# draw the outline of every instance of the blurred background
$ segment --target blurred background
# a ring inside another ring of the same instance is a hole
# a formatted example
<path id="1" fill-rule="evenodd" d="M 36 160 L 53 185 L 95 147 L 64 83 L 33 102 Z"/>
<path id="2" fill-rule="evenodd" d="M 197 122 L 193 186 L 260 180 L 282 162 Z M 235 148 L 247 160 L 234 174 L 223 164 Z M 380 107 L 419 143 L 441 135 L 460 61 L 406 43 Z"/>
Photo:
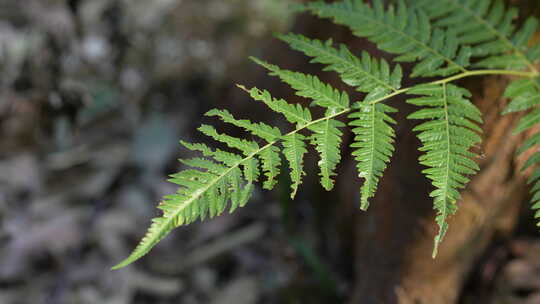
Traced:
<path id="1" fill-rule="evenodd" d="M 280 120 L 235 87 L 237 83 L 269 89 L 282 98 L 292 93 L 247 59 L 251 54 L 290 68 L 316 73 L 319 69 L 272 37 L 272 33 L 293 31 L 319 38 L 333 37 L 344 42 L 352 40 L 347 30 L 307 16 L 294 17 L 288 8 L 293 0 L 0 0 L 0 304 L 69 304 L 180 303 L 184 304 L 325 303 L 393 303 L 372 298 L 364 302 L 353 293 L 369 287 L 368 280 L 383 280 L 399 295 L 398 274 L 389 278 L 375 272 L 359 281 L 359 248 L 354 220 L 361 214 L 357 209 L 359 183 L 349 156 L 340 165 L 342 183 L 333 193 L 324 193 L 317 184 L 314 154 L 309 157 L 306 180 L 294 202 L 289 199 L 287 179 L 273 192 L 256 191 L 254 198 L 240 211 L 177 229 L 144 258 L 119 272 L 109 268 L 127 256 L 142 237 L 152 218 L 160 214 L 155 207 L 162 196 L 177 190 L 165 178 L 182 168 L 176 159 L 192 156 L 178 144 L 179 140 L 205 140 L 194 132 L 201 122 L 224 126 L 202 115 L 211 108 L 226 108 L 240 117 L 280 124 Z M 489 242 L 490 253 L 480 254 L 476 265 L 464 276 L 458 297 L 462 303 L 540 303 L 540 243 L 532 232 L 530 216 L 525 210 L 509 235 Z M 374 50 L 373 46 L 357 38 L 351 46 Z M 395 262 L 373 262 L 373 266 L 395 267 Z M 334 74 L 321 76 L 339 87 Z M 426 204 L 422 211 L 428 214 L 431 207 Z M 372 258 L 367 264 L 384 257 Z"/>

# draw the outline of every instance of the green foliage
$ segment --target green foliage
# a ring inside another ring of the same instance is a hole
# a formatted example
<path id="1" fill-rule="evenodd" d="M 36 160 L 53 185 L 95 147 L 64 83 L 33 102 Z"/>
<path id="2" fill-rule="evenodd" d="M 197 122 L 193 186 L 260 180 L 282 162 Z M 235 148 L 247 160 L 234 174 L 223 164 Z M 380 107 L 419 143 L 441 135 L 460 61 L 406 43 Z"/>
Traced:
<path id="1" fill-rule="evenodd" d="M 472 56 L 483 58 L 475 64 L 476 67 L 499 68 L 519 70 L 530 67 L 532 62 L 539 59 L 539 46 L 529 49 L 527 45 L 538 26 L 538 21 L 532 17 L 528 18 L 520 30 L 516 30 L 516 26 L 512 24 L 518 13 L 515 8 L 506 9 L 502 0 L 441 0 L 441 5 L 433 5 L 431 0 L 414 0 L 416 7 L 424 10 L 430 19 L 434 20 L 434 26 L 452 28 L 455 32 L 459 43 L 473 45 Z"/>
<path id="2" fill-rule="evenodd" d="M 377 44 L 380 49 L 389 53 L 399 55 L 394 60 L 398 62 L 411 62 L 420 61 L 414 66 L 411 76 L 445 76 L 460 72 L 466 72 L 466 67 L 470 64 L 469 60 L 471 53 L 470 47 L 459 44 L 455 32 L 451 29 L 444 29 L 432 26 L 425 11 L 411 7 L 407 7 L 403 1 L 399 1 L 396 8 L 392 7 L 385 10 L 382 0 L 375 0 L 370 5 L 362 1 L 352 0 L 347 0 L 330 4 L 320 1 L 306 4 L 304 8 L 323 18 L 331 18 L 335 23 L 344 25 L 350 28 L 354 34 L 360 37 L 364 37 Z"/>
<path id="3" fill-rule="evenodd" d="M 407 118 L 423 121 L 413 129 L 421 142 L 419 162 L 427 168 L 422 171 L 435 188 L 431 193 L 439 231 L 435 238 L 433 257 L 448 230 L 447 218 L 457 211 L 461 192 L 478 169 L 476 148 L 481 142 L 481 113 L 469 100 L 472 93 L 452 82 L 466 77 L 484 75 L 509 75 L 518 77 L 509 84 L 504 96 L 512 100 L 503 113 L 528 112 L 520 121 L 514 133 L 535 133 L 518 149 L 518 154 L 533 150 L 522 169 L 533 169 L 529 180 L 533 184 L 533 209 L 537 210 L 535 217 L 540 218 L 540 134 L 537 127 L 540 121 L 540 74 L 535 65 L 540 59 L 540 43 L 531 44 L 532 35 L 538 30 L 538 21 L 531 17 L 520 26 L 515 24 L 517 10 L 505 7 L 501 0 L 400 0 L 385 6 L 382 1 L 345 0 L 331 3 L 317 1 L 298 6 L 299 11 L 305 11 L 347 27 L 356 35 L 372 42 L 381 50 L 393 55 L 392 62 L 412 62 L 409 77 L 419 77 L 418 85 L 402 88 L 403 68 L 398 64 L 392 65 L 386 59 L 376 58 L 365 51 L 357 55 L 343 44 L 335 45 L 331 39 L 323 41 L 296 34 L 277 35 L 289 46 L 311 58 L 311 62 L 324 65 L 323 71 L 336 72 L 343 82 L 362 94 L 362 99 L 351 101 L 350 95 L 320 80 L 317 76 L 284 69 L 255 58 L 251 59 L 294 89 L 297 95 L 312 101 L 309 107 L 272 97 L 268 91 L 240 86 L 253 99 L 263 103 L 274 112 L 282 114 L 291 127 L 287 134 L 272 125 L 236 118 L 226 110 L 211 110 L 205 115 L 218 118 L 251 134 L 250 140 L 221 133 L 211 125 L 202 125 L 198 131 L 227 146 L 228 150 L 213 149 L 202 143 L 182 143 L 187 149 L 201 152 L 202 156 L 181 161 L 187 168 L 171 176 L 170 182 L 178 184 L 178 191 L 165 197 L 158 207 L 164 213 L 153 220 L 147 234 L 129 257 L 113 268 L 124 267 L 143 256 L 174 228 L 197 220 L 219 215 L 229 207 L 230 213 L 248 202 L 257 181 L 261 181 L 264 189 L 271 189 L 276 186 L 283 159 L 287 165 L 291 180 L 291 197 L 295 196 L 304 175 L 304 157 L 310 144 L 317 151 L 320 183 L 327 190 L 332 190 L 341 156 L 343 133 L 349 130 L 353 133 L 352 154 L 357 162 L 358 176 L 364 180 L 360 190 L 360 208 L 366 210 L 394 153 L 395 121 L 392 117 L 397 109 L 387 104 L 399 95 L 406 95 L 406 101 L 420 108 Z M 346 114 L 350 121 L 344 122 L 339 117 Z M 320 107 L 323 111 L 311 111 L 311 107 Z M 434 80 L 425 77 L 439 77 Z"/>
<path id="4" fill-rule="evenodd" d="M 507 106 L 503 113 L 508 113 L 524 111 L 529 111 L 529 113 L 522 117 L 519 122 L 514 131 L 515 135 L 526 131 L 535 133 L 527 139 L 518 150 L 516 154 L 520 155 L 528 151 L 534 151 L 528 158 L 522 168 L 523 171 L 535 166 L 527 182 L 534 184 L 531 190 L 532 194 L 532 209 L 535 210 L 535 218 L 540 218 L 540 167 L 537 165 L 540 164 L 540 151 L 538 148 L 540 145 L 540 133 L 538 129 L 538 124 L 540 120 L 540 77 L 535 78 L 522 79 L 512 82 L 507 88 L 504 95 L 512 100 Z M 540 226 L 540 222 L 536 225 Z"/>
<path id="5" fill-rule="evenodd" d="M 302 176 L 306 174 L 303 170 L 303 155 L 307 152 L 305 142 L 305 137 L 298 133 L 293 133 L 287 135 L 283 137 L 283 144 L 282 142 L 284 148 L 283 153 L 289 164 L 290 169 L 291 185 L 291 198 L 294 198 L 301 182 Z"/>
<path id="6" fill-rule="evenodd" d="M 410 99 L 407 102 L 423 108 L 407 116 L 411 119 L 428 120 L 412 129 L 419 132 L 418 137 L 423 144 L 418 150 L 425 152 L 419 159 L 420 163 L 428 167 L 422 171 L 432 182 L 432 184 L 436 189 L 429 194 L 434 198 L 434 207 L 437 212 L 436 221 L 440 228 L 435 240 L 433 256 L 436 256 L 438 247 L 448 228 L 446 221 L 447 217 L 455 213 L 457 209 L 456 203 L 460 198 L 459 190 L 464 188 L 469 181 L 465 175 L 475 174 L 479 169 L 478 165 L 470 158 L 478 155 L 469 151 L 472 146 L 480 142 L 482 138 L 476 133 L 482 130 L 473 122 L 482 123 L 480 111 L 465 98 L 472 96 L 467 90 L 450 84 L 427 84 L 414 87 L 407 93 L 422 96 Z"/>
<path id="7" fill-rule="evenodd" d="M 307 56 L 312 57 L 311 63 L 320 63 L 326 65 L 323 71 L 333 71 L 339 74 L 344 83 L 356 88 L 360 92 L 368 93 L 375 92 L 381 95 L 390 91 L 396 91 L 401 87 L 402 71 L 398 64 L 392 72 L 386 60 L 373 58 L 366 51 L 362 52 L 361 59 L 352 54 L 345 45 L 341 44 L 338 49 L 334 48 L 331 38 L 325 42 L 314 39 L 312 40 L 301 35 L 289 34 L 287 35 L 278 35 L 279 38 L 289 44 L 291 48 L 302 52 Z"/>
<path id="8" fill-rule="evenodd" d="M 368 199 L 374 196 L 379 181 L 394 151 L 393 140 L 395 136 L 395 132 L 389 124 L 393 124 L 397 123 L 386 113 L 392 113 L 397 111 L 396 109 L 381 103 L 360 102 L 358 104 L 359 110 L 348 116 L 353 120 L 348 124 L 352 127 L 351 131 L 355 134 L 354 142 L 350 147 L 359 148 L 352 153 L 357 161 L 357 168 L 359 173 L 359 177 L 364 178 L 365 181 L 360 189 L 361 195 L 360 209 L 365 210 L 369 207 Z"/>
<path id="9" fill-rule="evenodd" d="M 276 76 L 296 90 L 296 95 L 313 100 L 312 104 L 326 108 L 326 115 L 331 115 L 336 113 L 341 110 L 348 109 L 349 105 L 349 96 L 344 92 L 340 92 L 329 85 L 322 82 L 315 76 L 281 69 L 275 66 L 253 58 L 254 61 L 271 71 L 270 75 Z M 336 175 L 334 171 L 341 158 L 340 151 L 340 147 L 342 132 L 338 129 L 345 126 L 343 123 L 334 119 L 325 119 L 325 120 L 309 125 L 308 130 L 312 131 L 311 142 L 316 148 L 320 155 L 320 160 L 318 164 L 320 169 L 321 184 L 328 191 L 332 189 L 335 184 L 331 177 Z"/>

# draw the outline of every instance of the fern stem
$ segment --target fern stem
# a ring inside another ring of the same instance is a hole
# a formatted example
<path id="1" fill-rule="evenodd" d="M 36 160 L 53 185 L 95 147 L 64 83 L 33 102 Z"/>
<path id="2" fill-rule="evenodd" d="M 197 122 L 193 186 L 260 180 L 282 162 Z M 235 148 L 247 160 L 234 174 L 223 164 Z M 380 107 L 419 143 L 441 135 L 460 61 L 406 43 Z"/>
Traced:
<path id="1" fill-rule="evenodd" d="M 455 80 L 473 76 L 490 75 L 499 75 L 516 76 L 530 78 L 539 76 L 539 72 L 534 72 L 516 71 L 508 70 L 477 70 L 473 71 L 470 71 L 462 73 L 440 80 L 432 82 L 432 84 L 443 84 L 451 82 Z"/>
<path id="2" fill-rule="evenodd" d="M 430 82 L 425 84 L 445 84 L 457 80 L 465 78 L 474 76 L 495 75 L 502 75 L 523 77 L 527 78 L 531 78 L 540 76 L 539 72 L 516 71 L 508 70 L 477 70 L 473 71 L 469 71 L 465 72 L 449 77 L 439 80 Z M 405 93 L 415 87 L 413 86 L 411 87 L 407 87 L 393 92 L 387 95 L 372 101 L 369 103 L 375 104 L 386 100 L 392 97 Z M 349 111 L 352 109 L 348 109 Z"/>
<path id="3" fill-rule="evenodd" d="M 294 130 L 281 137 L 283 137 L 294 134 L 311 126 L 323 121 L 332 119 L 342 115 L 348 113 L 353 109 L 350 107 L 342 110 L 338 112 L 332 114 L 312 121 L 304 125 L 300 128 Z M 280 141 L 278 140 L 277 140 L 272 143 L 267 144 L 271 145 L 276 143 Z"/>
<path id="4" fill-rule="evenodd" d="M 405 93 L 414 87 L 408 87 L 396 91 L 392 93 L 369 102 L 372 104 L 375 104 L 386 100 L 394 96 L 396 96 Z"/>

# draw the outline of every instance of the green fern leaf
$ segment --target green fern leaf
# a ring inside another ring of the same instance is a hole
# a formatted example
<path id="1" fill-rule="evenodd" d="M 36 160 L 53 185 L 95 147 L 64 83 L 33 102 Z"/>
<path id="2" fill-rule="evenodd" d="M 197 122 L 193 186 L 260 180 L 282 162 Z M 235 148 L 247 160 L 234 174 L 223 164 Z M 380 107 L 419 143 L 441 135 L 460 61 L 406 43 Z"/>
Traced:
<path id="1" fill-rule="evenodd" d="M 313 100 L 312 104 L 327 108 L 326 115 L 331 115 L 349 108 L 349 96 L 344 92 L 340 92 L 329 85 L 322 82 L 315 76 L 305 74 L 281 69 L 274 65 L 269 64 L 255 58 L 251 59 L 272 72 L 271 75 L 276 76 L 296 90 L 298 96 L 309 98 Z M 333 188 L 334 182 L 332 178 L 335 174 L 335 169 L 341 158 L 340 151 L 340 147 L 342 132 L 337 128 L 346 126 L 342 122 L 332 119 L 326 119 L 324 120 L 307 126 L 308 129 L 314 133 L 311 137 L 311 142 L 319 153 L 320 157 L 318 164 L 320 169 L 321 185 L 328 191 Z"/>
<path id="2" fill-rule="evenodd" d="M 507 9 L 502 0 L 441 0 L 438 5 L 433 5 L 433 1 L 427 0 L 411 1 L 414 6 L 422 8 L 434 22 L 436 27 L 452 28 L 456 33 L 460 44 L 474 45 L 472 49 L 472 56 L 485 58 L 476 64 L 477 67 L 498 68 L 520 70 L 528 67 L 534 69 L 533 63 L 540 58 L 540 45 L 528 52 L 527 44 L 538 28 L 538 22 L 533 16 L 528 19 L 518 31 L 512 23 L 518 14 L 517 9 L 513 8 Z"/>
<path id="3" fill-rule="evenodd" d="M 278 139 L 282 136 L 281 132 L 278 128 L 270 126 L 266 124 L 262 123 L 253 123 L 248 120 L 241 120 L 235 119 L 233 115 L 226 110 L 212 109 L 204 115 L 209 116 L 216 116 L 225 122 L 229 123 L 242 128 L 251 133 L 252 135 L 257 136 L 263 139 L 269 143 L 274 141 Z"/>
<path id="4" fill-rule="evenodd" d="M 277 182 L 277 177 L 280 172 L 281 159 L 279 153 L 279 149 L 275 146 L 270 146 L 262 151 L 259 155 L 261 159 L 262 163 L 262 168 L 265 173 L 267 180 L 263 184 L 263 188 L 271 190 Z"/>
<path id="5" fill-rule="evenodd" d="M 540 82 L 536 79 L 519 79 L 512 82 L 508 86 L 505 91 L 504 96 L 511 99 L 511 101 L 507 106 L 503 112 L 505 114 L 521 111 L 528 110 L 537 107 L 540 103 Z M 518 130 L 517 133 L 518 133 L 524 130 Z"/>
<path id="6" fill-rule="evenodd" d="M 374 196 L 379 181 L 394 151 L 393 142 L 395 135 L 395 131 L 388 125 L 397 123 L 386 113 L 398 112 L 395 108 L 385 105 L 381 103 L 375 104 L 367 102 L 356 103 L 359 110 L 348 116 L 353 120 L 348 124 L 353 127 L 352 131 L 355 135 L 354 142 L 350 147 L 357 148 L 352 154 L 358 162 L 357 166 L 359 177 L 364 178 L 365 180 L 360 190 L 361 194 L 361 203 L 360 208 L 366 211 L 369 205 L 368 199 Z"/>
<path id="7" fill-rule="evenodd" d="M 536 62 L 540 60 L 540 43 L 537 43 L 533 46 L 529 47 L 528 51 L 526 53 L 527 58 L 532 62 Z"/>
<path id="8" fill-rule="evenodd" d="M 311 142 L 315 147 L 319 154 L 320 158 L 318 165 L 320 169 L 321 185 L 328 191 L 333 190 L 334 182 L 332 178 L 335 174 L 335 170 L 341 159 L 340 148 L 342 133 L 338 128 L 346 126 L 342 122 L 332 119 L 328 119 L 309 126 L 308 129 L 314 132 L 311 137 Z"/>
<path id="9" fill-rule="evenodd" d="M 525 52 L 528 43 L 538 28 L 538 22 L 535 18 L 531 17 L 527 21 L 522 28 L 513 35 L 511 39 L 507 39 L 506 51 L 501 54 L 493 55 L 478 62 L 475 66 L 479 67 L 494 68 L 513 69 L 517 70 L 529 67 L 534 70 L 533 62 L 540 59 L 533 54 L 528 54 Z M 508 52 L 512 52 L 510 55 L 505 53 Z"/>
<path id="10" fill-rule="evenodd" d="M 214 174 L 218 175 L 223 173 L 227 168 L 227 167 L 223 165 L 207 159 L 196 157 L 197 158 L 186 159 L 180 160 L 180 162 L 190 167 L 198 168 L 204 170 L 206 170 Z"/>
<path id="11" fill-rule="evenodd" d="M 296 95 L 303 97 L 313 99 L 313 104 L 330 109 L 330 113 L 334 113 L 340 110 L 347 109 L 349 106 L 349 98 L 347 93 L 339 91 L 331 86 L 320 81 L 316 76 L 303 74 L 303 73 L 280 69 L 280 68 L 255 58 L 251 57 L 253 61 L 271 71 L 270 75 L 279 77 L 284 82 L 290 85 L 294 89 L 296 90 Z"/>
<path id="12" fill-rule="evenodd" d="M 241 139 L 227 135 L 218 133 L 213 126 L 203 124 L 197 129 L 202 133 L 216 140 L 226 144 L 231 148 L 237 149 L 241 151 L 246 155 L 250 155 L 259 149 L 257 142 Z"/>
<path id="13" fill-rule="evenodd" d="M 503 113 L 527 111 L 516 126 L 515 133 L 534 130 L 540 123 L 540 80 L 535 63 L 540 60 L 540 43 L 529 45 L 533 33 L 538 30 L 538 21 L 531 17 L 518 29 L 512 22 L 518 12 L 514 9 L 507 10 L 501 0 L 443 0 L 436 2 L 425 0 L 395 0 L 396 4 L 384 5 L 385 0 L 346 0 L 330 3 L 319 0 L 298 6 L 302 9 L 349 27 L 355 35 L 367 38 L 384 51 L 398 56 L 392 59 L 397 62 L 413 62 L 411 77 L 450 76 L 412 87 L 401 88 L 403 72 L 400 65 L 391 66 L 388 62 L 363 52 L 357 56 L 342 44 L 334 46 L 332 40 L 322 41 L 292 34 L 278 36 L 294 49 L 312 58 L 310 62 L 324 64 L 324 70 L 336 72 L 346 84 L 365 94 L 365 98 L 350 105 L 349 95 L 323 82 L 317 76 L 286 70 L 258 59 L 251 59 L 294 89 L 297 95 L 312 100 L 311 106 L 319 106 L 326 110 L 321 118 L 313 118 L 309 108 L 272 97 L 268 91 L 239 86 L 255 100 L 262 102 L 275 112 L 281 113 L 294 127 L 284 136 L 279 129 L 269 125 L 236 118 L 226 110 L 211 110 L 205 115 L 216 117 L 253 135 L 254 139 L 249 140 L 220 133 L 211 125 L 202 125 L 198 130 L 236 152 L 210 148 L 206 144 L 181 142 L 189 150 L 201 152 L 202 156 L 180 161 L 188 168 L 170 176 L 169 181 L 178 185 L 177 192 L 164 198 L 158 207 L 164 214 L 154 219 L 146 235 L 130 256 L 113 268 L 121 268 L 143 256 L 175 227 L 222 214 L 229 207 L 229 213 L 245 205 L 254 191 L 254 184 L 262 176 L 264 189 L 271 189 L 276 185 L 281 167 L 281 152 L 288 164 L 291 178 L 291 198 L 295 195 L 305 173 L 303 165 L 307 139 L 314 146 L 320 157 L 318 164 L 321 183 L 327 191 L 333 188 L 336 169 L 341 159 L 342 128 L 347 126 L 336 118 L 349 113 L 349 124 L 355 136 L 352 145 L 359 175 L 364 180 L 360 190 L 361 198 L 360 209 L 366 209 L 394 152 L 395 122 L 390 115 L 397 110 L 383 103 L 389 98 L 404 93 L 417 96 L 406 102 L 422 107 L 407 118 L 426 120 L 414 128 L 422 144 L 420 162 L 427 167 L 423 172 L 435 188 L 430 194 L 433 199 L 439 231 L 434 241 L 434 257 L 448 229 L 447 218 L 456 212 L 461 190 L 470 182 L 468 177 L 480 170 L 474 159 L 478 155 L 470 149 L 480 142 L 481 113 L 468 99 L 470 92 L 449 83 L 469 76 L 503 74 L 525 77 L 510 83 L 504 95 L 512 100 Z M 534 168 L 528 182 L 534 183 L 532 200 L 536 218 L 540 218 L 540 151 L 534 151 L 523 166 L 523 170 Z M 520 154 L 540 146 L 540 131 L 526 140 L 516 153 Z M 468 70 L 472 67 L 497 68 L 501 70 Z M 470 57 L 475 57 L 476 63 L 470 64 Z"/>
<path id="14" fill-rule="evenodd" d="M 352 118 L 359 118 L 350 124 L 358 127 L 352 130 L 357 134 L 356 143 L 352 147 L 364 147 L 356 151 L 360 176 L 367 178 L 361 190 L 361 207 L 364 211 L 368 206 L 367 198 L 373 196 L 379 180 L 393 150 L 392 144 L 393 130 L 386 124 L 393 121 L 385 112 L 395 112 L 393 108 L 382 105 L 369 104 L 370 101 L 374 101 L 398 90 L 401 85 L 402 72 L 399 65 L 392 71 L 386 61 L 374 59 L 364 52 L 361 60 L 352 54 L 345 46 L 341 45 L 339 50 L 332 47 L 332 41 L 322 42 L 318 40 L 311 40 L 300 35 L 288 34 L 279 37 L 294 48 L 314 58 L 312 61 L 329 65 L 324 69 L 338 72 L 345 83 L 357 87 L 358 91 L 369 93 L 365 100 L 366 107 L 361 107 L 363 103 L 357 103 L 354 107 L 360 107 L 360 111 L 350 116 Z M 272 66 L 264 65 L 271 71 L 300 92 L 298 95 L 316 99 L 317 95 L 302 93 L 302 84 L 311 82 L 304 76 L 282 71 Z M 333 100 L 338 99 L 339 93 L 334 93 Z M 370 109 L 374 110 L 369 114 L 365 113 Z M 331 92 L 331 89 L 327 89 L 322 91 Z M 371 137 L 376 132 L 377 138 Z M 332 106 L 327 103 L 322 106 Z M 373 117 L 368 124 L 368 119 Z"/>
<path id="15" fill-rule="evenodd" d="M 440 228 L 435 240 L 433 255 L 435 257 L 439 246 L 448 228 L 446 221 L 457 209 L 456 203 L 460 198 L 459 190 L 465 187 L 469 180 L 465 175 L 475 174 L 479 169 L 478 165 L 470 158 L 477 156 L 474 152 L 469 152 L 470 148 L 482 140 L 476 132 L 482 131 L 475 123 L 482 123 L 481 114 L 477 108 L 464 97 L 470 97 L 470 93 L 466 90 L 450 84 L 428 84 L 415 87 L 408 93 L 423 96 L 407 100 L 407 102 L 423 108 L 408 116 L 409 119 L 417 119 L 428 120 L 413 129 L 419 132 L 418 137 L 422 143 L 421 151 L 426 153 L 419 158 L 420 163 L 428 167 L 422 171 L 432 182 L 435 189 L 430 195 L 434 200 L 434 207 L 437 211 L 436 221 Z"/>
<path id="16" fill-rule="evenodd" d="M 535 212 L 534 218 L 536 219 L 540 218 L 540 167 L 536 167 L 528 181 L 529 184 L 534 183 L 534 185 L 531 190 L 531 192 L 533 196 L 531 200 L 532 208 Z M 537 225 L 538 226 L 540 226 L 540 219 Z"/>
<path id="17" fill-rule="evenodd" d="M 256 154 L 255 153 L 253 154 L 248 156 L 246 160 L 242 163 L 244 176 L 247 182 L 250 183 L 257 181 L 260 173 L 259 170 L 259 163 L 256 158 L 252 157 Z M 258 153 L 262 153 L 262 150 L 259 150 Z"/>
<path id="18" fill-rule="evenodd" d="M 303 169 L 303 156 L 307 151 L 305 147 L 305 137 L 302 135 L 297 133 L 293 133 L 283 137 L 283 144 L 282 142 L 284 148 L 283 153 L 285 157 L 288 162 L 290 168 L 291 186 L 291 198 L 295 197 L 298 187 L 301 183 L 301 180 L 305 173 Z"/>
<path id="19" fill-rule="evenodd" d="M 239 127 L 243 128 L 250 133 L 263 139 L 268 143 L 272 143 L 278 140 L 282 135 L 278 128 L 262 123 L 253 123 L 248 120 L 237 120 L 226 110 L 221 110 L 213 109 L 206 113 L 207 116 L 218 116 L 224 121 Z M 269 146 L 269 147 L 262 149 L 258 155 L 262 162 L 262 168 L 267 179 L 263 184 L 263 188 L 271 190 L 277 181 L 276 178 L 279 174 L 281 161 L 278 148 L 274 146 Z M 253 170 L 253 172 L 246 176 L 256 175 L 257 173 L 256 169 L 249 168 L 245 170 Z M 247 156 L 254 150 L 247 150 L 244 146 L 243 148 Z M 257 149 L 259 148 L 254 143 L 250 143 L 250 147 Z M 236 149 L 238 144 L 232 146 Z M 215 131 L 211 132 L 215 137 Z M 245 140 L 240 142 L 244 144 Z M 252 165 L 256 167 L 257 163 Z M 238 139 L 234 139 L 236 143 Z M 208 128 L 206 125 L 204 129 Z"/>
<path id="20" fill-rule="evenodd" d="M 256 88 L 253 88 L 249 90 L 244 87 L 245 86 L 237 85 L 242 89 L 248 93 L 254 100 L 261 101 L 267 105 L 271 109 L 276 112 L 283 114 L 288 121 L 292 123 L 297 124 L 297 127 L 300 128 L 309 124 L 312 120 L 311 112 L 307 109 L 298 104 L 293 105 L 289 103 L 282 99 L 276 99 L 271 96 L 269 92 L 264 90 L 262 91 Z"/>
<path id="21" fill-rule="evenodd" d="M 380 49 L 392 54 L 401 55 L 393 60 L 400 62 L 421 61 L 414 66 L 411 76 L 445 76 L 460 72 L 466 72 L 471 52 L 470 47 L 461 47 L 453 30 L 444 31 L 438 28 L 432 29 L 428 16 L 422 11 L 405 5 L 404 1 L 399 1 L 396 10 L 391 6 L 385 10 L 381 0 L 372 0 L 372 7 L 361 0 L 345 0 L 340 2 L 328 3 L 321 1 L 306 3 L 304 8 L 323 18 L 332 18 L 335 23 L 347 26 L 359 37 L 364 37 L 377 44 Z"/>
<path id="22" fill-rule="evenodd" d="M 188 224 L 199 218 L 205 218 L 208 214 L 211 218 L 222 213 L 229 197 L 232 201 L 232 208 L 245 203 L 242 199 L 251 195 L 249 185 L 243 188 L 241 186 L 241 173 L 238 167 L 246 160 L 240 160 L 232 166 L 226 169 L 217 164 L 212 164 L 199 158 L 185 161 L 207 171 L 202 171 L 190 169 L 172 175 L 170 181 L 179 185 L 179 189 L 175 194 L 169 195 L 157 207 L 163 211 L 162 217 L 154 218 L 146 235 L 128 258 L 112 268 L 117 269 L 124 267 L 142 257 L 173 229 L 181 225 Z M 209 154 L 220 153 L 207 149 L 201 144 L 199 148 L 203 149 Z M 220 156 L 226 158 L 225 154 Z"/>
<path id="23" fill-rule="evenodd" d="M 503 113 L 510 113 L 530 110 L 530 112 L 521 118 L 517 126 L 514 131 L 515 134 L 527 131 L 534 130 L 540 125 L 540 77 L 537 78 L 516 80 L 511 83 L 507 88 L 504 95 L 512 100 L 507 106 Z M 540 151 L 537 151 L 540 144 L 540 132 L 537 132 L 531 136 L 521 145 L 517 151 L 517 155 L 523 154 L 533 148 L 537 149 L 528 157 L 523 166 L 522 171 L 535 166 L 531 175 L 527 183 L 534 184 L 531 190 L 532 197 L 531 200 L 532 209 L 535 210 L 535 219 L 540 218 Z M 540 221 L 536 224 L 540 227 Z"/>
<path id="24" fill-rule="evenodd" d="M 179 142 L 186 148 L 193 151 L 200 151 L 204 156 L 211 157 L 218 161 L 223 163 L 227 166 L 231 167 L 242 161 L 242 157 L 233 153 L 232 153 L 218 149 L 213 149 L 204 144 L 200 143 L 191 143 L 184 141 Z"/>
<path id="25" fill-rule="evenodd" d="M 385 60 L 373 58 L 366 52 L 362 52 L 361 59 L 353 55 L 345 45 L 341 44 L 338 49 L 334 48 L 331 38 L 325 42 L 315 39 L 311 40 L 301 35 L 288 34 L 277 37 L 289 44 L 291 48 L 303 52 L 304 54 L 313 58 L 311 62 L 327 65 L 323 70 L 337 72 L 340 76 L 344 83 L 354 87 L 361 92 L 369 93 L 377 88 L 384 88 L 388 91 L 396 91 L 401 87 L 402 69 L 398 64 L 391 72 L 389 65 Z"/>

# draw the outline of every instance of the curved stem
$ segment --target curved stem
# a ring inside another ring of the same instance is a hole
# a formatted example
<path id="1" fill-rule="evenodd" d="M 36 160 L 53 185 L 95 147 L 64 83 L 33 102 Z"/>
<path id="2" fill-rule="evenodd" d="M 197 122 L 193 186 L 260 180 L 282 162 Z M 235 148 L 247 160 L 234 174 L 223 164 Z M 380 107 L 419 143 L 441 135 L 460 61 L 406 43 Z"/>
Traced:
<path id="1" fill-rule="evenodd" d="M 441 80 L 432 82 L 432 84 L 441 84 L 448 83 L 452 81 L 472 76 L 489 75 L 504 75 L 511 76 L 526 77 L 530 78 L 534 77 L 539 76 L 539 72 L 512 71 L 514 70 L 477 70 L 473 71 L 470 71 L 458 74 Z"/>
<path id="2" fill-rule="evenodd" d="M 473 71 L 468 71 L 439 80 L 426 83 L 429 84 L 445 84 L 460 79 L 473 76 L 492 75 L 502 75 L 517 76 L 531 78 L 540 76 L 540 73 L 536 72 L 530 72 L 506 70 L 477 70 Z M 354 106 L 343 109 L 340 111 L 324 117 L 312 121 L 282 136 L 283 137 L 297 133 L 311 126 L 320 122 L 335 118 L 355 110 Z M 410 91 L 415 86 L 411 86 L 397 90 L 385 96 L 370 102 L 371 104 L 375 104 L 381 102 L 390 98 Z M 239 161 L 238 165 L 260 153 L 271 146 L 277 144 L 282 138 L 270 142 L 240 161 Z M 243 90 L 248 91 L 240 86 L 239 86 Z"/>
<path id="3" fill-rule="evenodd" d="M 473 76 L 498 75 L 514 76 L 530 78 L 536 77 L 540 76 L 539 72 L 518 71 L 508 70 L 476 70 L 474 71 L 469 71 L 461 73 L 439 80 L 430 82 L 425 84 L 446 84 L 453 81 Z M 389 94 L 371 102 L 372 103 L 377 103 L 385 100 L 392 97 L 400 94 L 405 93 L 413 88 L 414 86 L 410 87 L 404 88 Z"/>

